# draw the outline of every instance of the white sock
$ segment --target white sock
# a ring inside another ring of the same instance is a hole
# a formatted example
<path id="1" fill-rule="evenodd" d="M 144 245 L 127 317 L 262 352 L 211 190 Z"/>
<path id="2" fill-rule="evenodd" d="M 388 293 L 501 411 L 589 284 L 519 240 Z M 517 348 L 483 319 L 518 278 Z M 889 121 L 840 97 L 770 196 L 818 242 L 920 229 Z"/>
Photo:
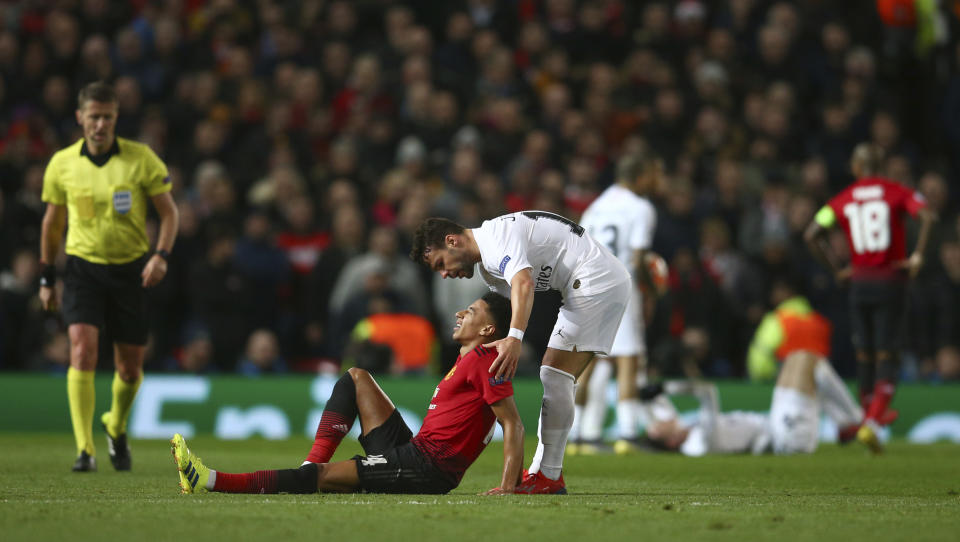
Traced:
<path id="1" fill-rule="evenodd" d="M 635 399 L 618 400 L 616 407 L 617 423 L 619 438 L 625 440 L 632 440 L 637 437 L 638 429 L 638 421 L 637 416 L 639 408 L 639 401 Z"/>
<path id="2" fill-rule="evenodd" d="M 534 474 L 539 471 L 543 455 L 543 446 L 541 437 L 542 425 L 542 418 L 543 410 L 542 407 L 538 420 L 538 425 L 537 429 L 538 445 L 536 449 L 530 465 L 527 470 L 528 474 Z"/>
<path id="3" fill-rule="evenodd" d="M 539 371 L 544 390 L 538 433 L 539 441 L 536 453 L 527 472 L 531 473 L 542 472 L 546 477 L 555 480 L 561 476 L 564 451 L 568 434 L 572 425 L 574 412 L 574 376 L 564 371 L 544 365 Z"/>
<path id="4" fill-rule="evenodd" d="M 596 441 L 602 438 L 604 422 L 606 417 L 607 408 L 606 389 L 613 370 L 612 364 L 603 358 L 596 362 L 588 384 L 587 398 L 584 410 L 580 433 L 581 438 L 585 441 Z"/>
<path id="5" fill-rule="evenodd" d="M 822 360 L 814 367 L 814 379 L 817 391 L 824 409 L 830 418 L 841 428 L 862 422 L 864 414 L 862 408 L 855 402 L 850 392 L 828 360 Z"/>
<path id="6" fill-rule="evenodd" d="M 215 484 L 217 474 L 215 470 L 210 469 L 210 474 L 208 479 L 204 487 L 209 491 L 213 491 Z"/>
<path id="7" fill-rule="evenodd" d="M 574 412 L 573 423 L 567 441 L 576 442 L 581 438 L 581 428 L 584 406 L 574 404 Z"/>

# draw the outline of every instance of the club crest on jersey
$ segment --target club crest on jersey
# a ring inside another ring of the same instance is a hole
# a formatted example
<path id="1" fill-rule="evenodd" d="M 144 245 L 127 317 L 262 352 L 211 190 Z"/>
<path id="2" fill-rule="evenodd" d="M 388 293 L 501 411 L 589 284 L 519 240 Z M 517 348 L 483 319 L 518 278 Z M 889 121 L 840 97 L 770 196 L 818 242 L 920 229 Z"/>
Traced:
<path id="1" fill-rule="evenodd" d="M 488 377 L 488 381 L 491 386 L 497 386 L 512 381 L 508 378 L 506 378 L 502 377 Z"/>
<path id="2" fill-rule="evenodd" d="M 499 264 L 498 268 L 501 275 L 504 273 L 507 263 L 511 260 L 511 256 L 504 256 L 504 257 Z"/>
<path id="3" fill-rule="evenodd" d="M 457 367 L 458 366 L 454 365 L 447 374 L 444 379 L 445 380 L 449 380 L 453 376 L 456 371 Z"/>
<path id="4" fill-rule="evenodd" d="M 132 209 L 132 194 L 130 190 L 114 191 L 113 198 L 113 204 L 115 211 L 121 214 L 126 214 Z"/>

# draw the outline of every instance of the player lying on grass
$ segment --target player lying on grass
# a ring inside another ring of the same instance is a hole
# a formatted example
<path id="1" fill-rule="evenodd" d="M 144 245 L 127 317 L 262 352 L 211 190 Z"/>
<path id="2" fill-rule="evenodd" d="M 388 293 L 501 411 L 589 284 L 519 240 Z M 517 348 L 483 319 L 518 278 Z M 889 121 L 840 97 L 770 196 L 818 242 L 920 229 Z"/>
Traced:
<path id="1" fill-rule="evenodd" d="M 656 447 L 693 456 L 717 453 L 750 453 L 759 454 L 771 452 L 779 454 L 812 453 L 818 445 L 820 405 L 840 428 L 860 424 L 863 413 L 827 360 L 808 351 L 798 350 L 789 354 L 782 364 L 773 395 L 769 414 L 742 411 L 720 412 L 717 389 L 714 384 L 688 381 L 670 381 L 645 387 L 641 392 L 641 399 L 651 399 L 664 392 L 670 395 L 693 394 L 701 402 L 697 421 L 691 426 L 682 425 L 674 410 L 669 416 L 659 412 L 650 415 L 660 420 L 647 427 L 647 440 Z"/>
<path id="2" fill-rule="evenodd" d="M 681 425 L 674 415 L 647 428 L 647 436 L 655 443 L 688 455 L 712 453 L 772 452 L 782 454 L 813 452 L 817 447 L 819 432 L 819 405 L 833 419 L 839 429 L 838 438 L 842 441 L 852 439 L 863 420 L 863 413 L 827 359 L 830 349 L 831 327 L 829 322 L 811 308 L 809 303 L 800 293 L 799 281 L 795 277 L 781 276 L 774 279 L 771 291 L 771 303 L 776 308 L 766 316 L 758 328 L 751 346 L 748 361 L 751 377 L 759 379 L 777 374 L 777 360 L 781 365 L 775 387 L 769 416 L 751 412 L 720 413 L 715 385 L 683 382 L 668 383 L 665 388 L 670 394 L 693 393 L 701 401 L 700 420 L 690 428 Z M 664 388 L 645 389 L 644 398 L 651 398 Z M 879 442 L 874 438 L 873 451 L 879 451 Z"/>
<path id="3" fill-rule="evenodd" d="M 444 494 L 457 487 L 465 471 L 476 459 L 493 436 L 495 419 L 502 424 L 504 436 L 504 464 L 500 486 L 485 492 L 490 495 L 512 493 L 520 478 L 523 459 L 523 427 L 513 397 L 512 382 L 495 378 L 487 371 L 498 353 L 481 345 L 507 336 L 511 315 L 510 300 L 491 292 L 456 314 L 453 338 L 462 345 L 457 362 L 438 385 L 430 402 L 421 430 L 414 437 L 389 398 L 366 371 L 353 367 L 337 382 L 322 414 L 313 448 L 300 469 L 268 470 L 239 474 L 224 473 L 208 468 L 190 451 L 181 435 L 175 434 L 171 442 L 183 492 L 210 491 L 237 493 L 295 493 L 334 492 L 412 493 Z M 332 463 L 327 462 L 358 416 L 361 426 L 360 442 L 367 455 Z"/>
<path id="4" fill-rule="evenodd" d="M 716 384 L 679 380 L 650 385 L 641 390 L 641 398 L 646 399 L 654 397 L 661 392 L 671 395 L 693 394 L 700 402 L 697 421 L 687 427 L 676 417 L 676 410 L 666 416 L 660 411 L 650 416 L 659 420 L 647 426 L 647 439 L 655 447 L 692 456 L 709 454 L 764 453 L 786 454 L 813 453 L 817 448 L 820 432 L 820 405 L 839 427 L 860 423 L 864 414 L 826 359 L 819 358 L 808 352 L 799 351 L 789 355 L 781 368 L 770 406 L 770 413 L 738 411 L 721 412 Z M 825 386 L 838 386 L 846 395 L 846 400 L 834 401 L 824 390 Z M 835 376 L 836 382 L 824 384 Z"/>

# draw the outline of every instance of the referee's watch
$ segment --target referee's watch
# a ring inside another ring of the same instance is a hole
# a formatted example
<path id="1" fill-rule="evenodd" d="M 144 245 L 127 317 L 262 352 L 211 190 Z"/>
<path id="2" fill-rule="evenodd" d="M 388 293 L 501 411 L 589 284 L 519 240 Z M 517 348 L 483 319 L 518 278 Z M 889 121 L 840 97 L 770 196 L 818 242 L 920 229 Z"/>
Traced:
<path id="1" fill-rule="evenodd" d="M 170 255 L 168 251 L 161 249 L 157 249 L 154 254 L 159 256 L 166 261 L 170 261 L 169 260 Z"/>
<path id="2" fill-rule="evenodd" d="M 44 264 L 40 277 L 40 286 L 44 287 L 53 288 L 56 283 L 56 269 L 55 265 L 51 264 Z"/>

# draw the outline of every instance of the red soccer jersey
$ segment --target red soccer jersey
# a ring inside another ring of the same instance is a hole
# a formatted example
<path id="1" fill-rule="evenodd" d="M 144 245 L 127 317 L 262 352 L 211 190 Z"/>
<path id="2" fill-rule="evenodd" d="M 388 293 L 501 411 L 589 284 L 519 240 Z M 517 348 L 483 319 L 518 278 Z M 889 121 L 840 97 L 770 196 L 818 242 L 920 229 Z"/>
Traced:
<path id="1" fill-rule="evenodd" d="M 464 473 L 480 454 L 492 437 L 496 418 L 490 405 L 513 394 L 512 382 L 495 379 L 488 371 L 497 354 L 496 349 L 487 349 L 479 346 L 464 356 L 460 356 L 454 366 L 439 384 L 428 407 L 428 411 L 419 433 L 412 439 L 412 443 L 433 461 L 438 468 L 450 475 L 459 483 Z"/>
<path id="2" fill-rule="evenodd" d="M 828 202 L 828 206 L 834 211 L 837 221 L 846 233 L 854 278 L 894 279 L 903 275 L 896 265 L 906 259 L 905 232 L 903 213 L 907 212 L 914 216 L 927 205 L 921 194 L 894 181 L 877 177 L 859 179 Z"/>

